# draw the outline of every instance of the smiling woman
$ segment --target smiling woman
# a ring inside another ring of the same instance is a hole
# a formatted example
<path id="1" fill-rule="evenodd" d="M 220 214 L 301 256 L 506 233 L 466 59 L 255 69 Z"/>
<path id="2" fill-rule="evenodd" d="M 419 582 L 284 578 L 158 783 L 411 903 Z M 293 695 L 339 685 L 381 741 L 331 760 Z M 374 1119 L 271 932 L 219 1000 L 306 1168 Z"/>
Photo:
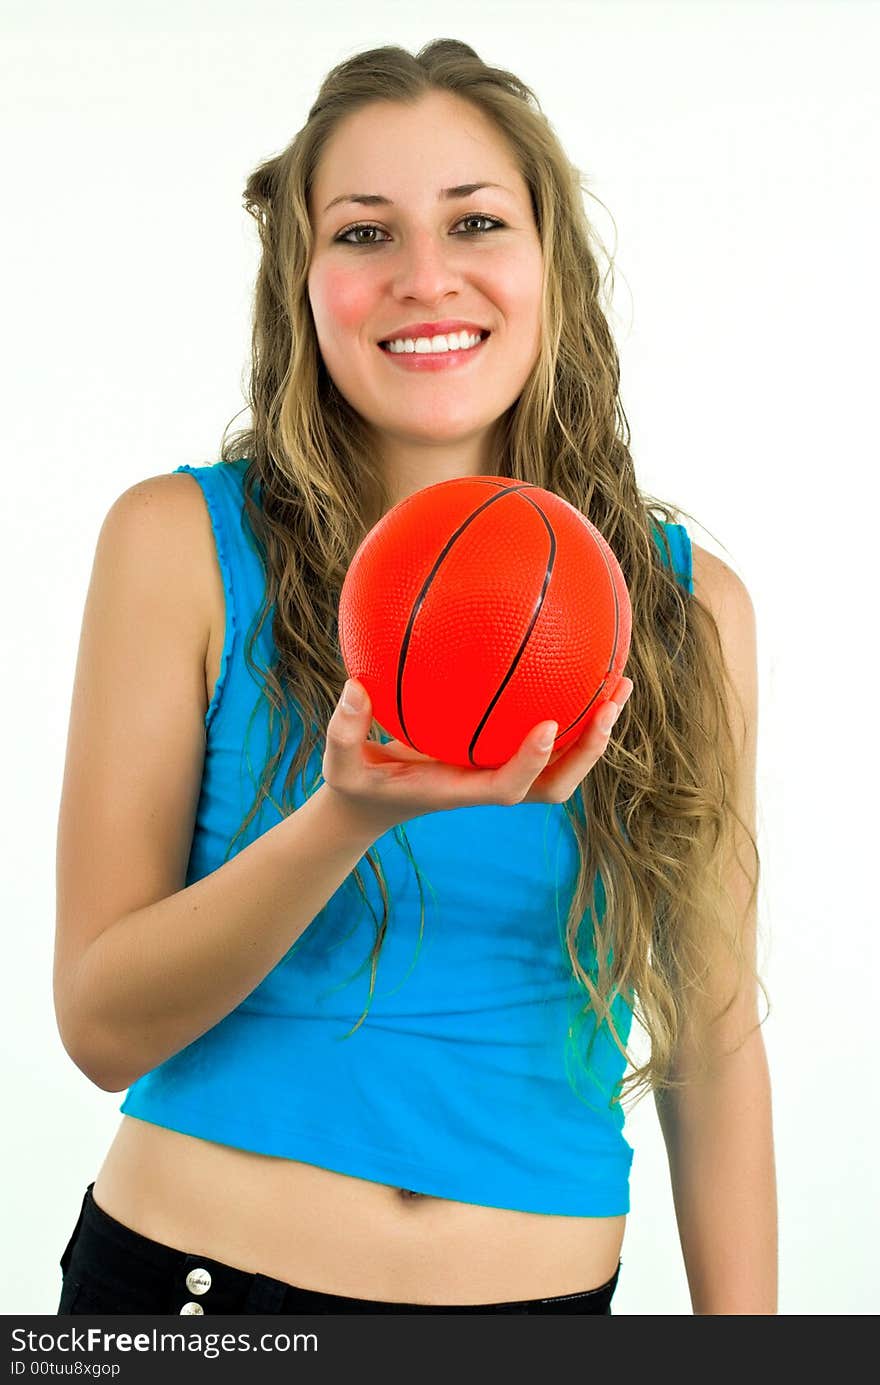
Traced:
<path id="1" fill-rule="evenodd" d="M 542 324 L 543 253 L 529 188 L 509 142 L 488 115 L 450 90 L 431 89 L 417 101 L 372 101 L 339 120 L 324 144 L 309 195 L 315 237 L 306 284 L 321 358 L 339 391 L 366 422 L 378 454 L 389 499 L 395 501 L 434 479 L 496 472 L 495 435 L 498 422 L 521 394 L 539 356 Z M 477 346 L 437 349 L 433 338 L 463 328 L 482 335 Z M 351 204 L 382 209 L 382 220 L 351 224 Z M 397 338 L 405 345 L 377 360 L 374 344 Z M 481 176 L 471 182 L 452 181 L 456 172 L 475 164 Z M 369 243 L 351 239 L 352 232 L 370 232 Z M 448 371 L 455 371 L 454 389 L 444 384 Z M 356 180 L 367 192 L 347 193 Z M 426 447 L 431 455 L 430 475 L 426 477 Z M 431 148 L 431 163 L 426 170 L 425 148 Z"/>
<path id="2" fill-rule="evenodd" d="M 59 826 L 55 993 L 60 1032 L 74 1062 L 104 1090 L 125 1091 L 122 1122 L 63 1252 L 62 1311 L 611 1313 L 629 1204 L 631 1146 L 624 1137 L 623 1096 L 653 1090 L 669 1152 L 677 1218 L 695 1313 L 775 1312 L 775 1210 L 766 1065 L 754 997 L 754 742 L 757 713 L 750 598 L 738 578 L 695 547 L 675 511 L 638 488 L 619 396 L 619 369 L 580 180 L 528 86 L 446 38 L 412 55 L 395 46 L 358 53 L 332 70 L 294 140 L 250 174 L 244 196 L 263 243 L 254 303 L 251 426 L 223 444 L 221 461 L 144 480 L 117 500 L 102 526 L 83 623 Z M 375 723 L 365 688 L 347 682 L 337 631 L 341 586 L 359 544 L 394 502 L 446 478 L 499 475 L 553 491 L 591 520 L 615 551 L 634 613 L 627 676 L 613 692 L 614 732 L 597 717 L 580 741 L 556 755 L 534 727 L 506 766 L 478 772 L 410 756 Z M 650 1058 L 639 1067 L 627 1045 L 635 1018 L 650 1038 Z M 376 221 L 352 223 L 352 203 L 373 208 Z"/>

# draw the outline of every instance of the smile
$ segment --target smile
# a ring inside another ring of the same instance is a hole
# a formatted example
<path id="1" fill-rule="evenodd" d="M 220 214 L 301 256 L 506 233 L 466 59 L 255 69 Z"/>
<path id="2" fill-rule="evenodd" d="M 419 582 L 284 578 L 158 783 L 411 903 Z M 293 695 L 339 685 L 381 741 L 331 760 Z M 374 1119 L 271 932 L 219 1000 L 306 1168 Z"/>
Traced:
<path id="1" fill-rule="evenodd" d="M 487 333 L 482 337 L 481 341 L 470 347 L 447 350 L 437 352 L 420 350 L 391 352 L 387 346 L 380 343 L 379 347 L 385 359 L 392 365 L 404 370 L 417 371 L 426 370 L 430 371 L 460 369 L 467 366 L 469 361 L 482 353 L 491 334 Z"/>

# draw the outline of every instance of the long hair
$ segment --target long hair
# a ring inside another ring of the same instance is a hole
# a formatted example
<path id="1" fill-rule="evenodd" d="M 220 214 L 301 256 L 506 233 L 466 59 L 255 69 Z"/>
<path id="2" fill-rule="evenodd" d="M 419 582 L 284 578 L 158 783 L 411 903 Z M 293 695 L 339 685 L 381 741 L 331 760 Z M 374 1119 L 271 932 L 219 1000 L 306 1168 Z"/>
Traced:
<path id="1" fill-rule="evenodd" d="M 579 867 L 564 934 L 568 960 L 586 999 L 578 1020 L 594 1019 L 593 1039 L 603 1024 L 633 1070 L 614 1095 L 682 1085 L 673 1074 L 673 1050 L 684 1029 L 699 1039 L 709 993 L 706 983 L 719 938 L 727 939 L 741 977 L 745 965 L 765 990 L 743 951 L 720 868 L 737 823 L 745 828 L 753 857 L 752 900 L 757 893 L 759 861 L 755 839 L 732 807 L 737 750 L 723 695 L 727 678 L 717 626 L 709 611 L 677 581 L 660 519 L 673 524 L 685 511 L 641 493 L 629 448 L 629 426 L 619 398 L 619 360 L 602 306 L 596 235 L 584 210 L 585 180 L 566 155 L 532 91 L 511 72 L 486 65 L 466 43 L 440 38 L 413 55 L 398 46 L 377 47 L 344 60 L 329 72 L 302 128 L 284 151 L 259 165 L 247 179 L 243 205 L 257 223 L 262 248 L 254 295 L 249 403 L 253 424 L 222 443 L 223 461 L 248 460 L 243 501 L 266 566 L 265 601 L 251 628 L 247 658 L 254 669 L 253 644 L 272 607 L 276 662 L 261 670 L 270 723 L 280 718 L 280 741 L 233 843 L 257 813 L 283 758 L 290 730 L 290 699 L 298 704 L 303 733 L 284 780 L 285 807 L 298 774 L 306 797 L 318 786 L 304 775 L 340 696 L 346 673 L 338 642 L 338 604 L 345 573 L 360 542 L 390 506 L 379 454 L 365 422 L 333 385 L 320 354 L 306 289 L 313 239 L 307 205 L 321 151 L 341 120 L 375 100 L 414 103 L 431 91 L 451 92 L 480 110 L 508 140 L 529 190 L 544 259 L 540 354 L 524 389 L 496 427 L 497 472 L 555 492 L 587 516 L 611 545 L 626 579 L 634 615 L 627 673 L 635 684 L 606 752 L 563 807 L 577 842 Z M 640 1066 L 622 1041 L 614 1021 L 622 1001 L 649 1038 L 649 1058 Z M 378 882 L 384 908 L 370 956 L 370 1002 L 389 915 L 387 887 L 378 854 L 364 857 Z M 393 833 L 419 873 L 402 825 Z M 374 720 L 368 738 L 382 742 L 382 730 Z M 353 872 L 359 893 L 367 899 L 359 868 Z"/>

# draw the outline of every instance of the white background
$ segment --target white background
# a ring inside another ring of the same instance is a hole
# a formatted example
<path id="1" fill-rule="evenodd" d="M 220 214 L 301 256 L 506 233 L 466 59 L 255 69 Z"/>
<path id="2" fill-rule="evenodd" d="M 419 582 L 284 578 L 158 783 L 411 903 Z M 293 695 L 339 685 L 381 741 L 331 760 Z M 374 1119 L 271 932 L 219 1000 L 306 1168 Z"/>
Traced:
<path id="1" fill-rule="evenodd" d="M 601 237 L 615 256 L 614 329 L 622 360 L 622 392 L 641 486 L 698 516 L 690 536 L 728 561 L 745 580 L 757 611 L 759 647 L 759 844 L 763 857 L 760 958 L 773 1007 L 764 1029 L 773 1080 L 780 1209 L 780 1313 L 867 1314 L 877 1311 L 876 899 L 877 775 L 874 668 L 877 526 L 877 5 L 844 1 L 733 3 L 447 2 L 426 22 L 412 3 L 338 4 L 155 0 L 150 4 L 6 2 L 2 24 L 2 378 L 7 386 L 2 467 L 3 763 L 4 1094 L 2 1312 L 54 1313 L 62 1280 L 57 1261 L 118 1124 L 121 1095 L 101 1092 L 70 1063 L 57 1035 L 52 1000 L 55 840 L 70 699 L 82 612 L 98 530 L 111 501 L 140 478 L 217 460 L 222 428 L 242 407 L 258 236 L 240 201 L 247 172 L 294 136 L 328 68 L 364 47 L 455 36 L 531 84 L 572 159 L 615 220 L 587 199 Z M 691 1313 L 662 1140 L 650 1098 L 630 1115 L 626 1132 L 636 1151 L 615 1315 Z"/>

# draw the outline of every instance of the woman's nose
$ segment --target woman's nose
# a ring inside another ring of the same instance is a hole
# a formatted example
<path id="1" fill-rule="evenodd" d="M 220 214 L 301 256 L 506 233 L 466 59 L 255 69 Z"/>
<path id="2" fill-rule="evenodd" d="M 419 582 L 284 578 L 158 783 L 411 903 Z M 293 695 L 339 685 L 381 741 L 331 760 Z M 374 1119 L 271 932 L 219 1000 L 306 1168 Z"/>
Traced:
<path id="1" fill-rule="evenodd" d="M 461 274 L 454 247 L 443 242 L 435 233 L 428 231 L 412 235 L 405 246 L 401 248 L 395 270 L 396 288 L 413 296 L 422 297 L 432 301 L 460 282 Z"/>

